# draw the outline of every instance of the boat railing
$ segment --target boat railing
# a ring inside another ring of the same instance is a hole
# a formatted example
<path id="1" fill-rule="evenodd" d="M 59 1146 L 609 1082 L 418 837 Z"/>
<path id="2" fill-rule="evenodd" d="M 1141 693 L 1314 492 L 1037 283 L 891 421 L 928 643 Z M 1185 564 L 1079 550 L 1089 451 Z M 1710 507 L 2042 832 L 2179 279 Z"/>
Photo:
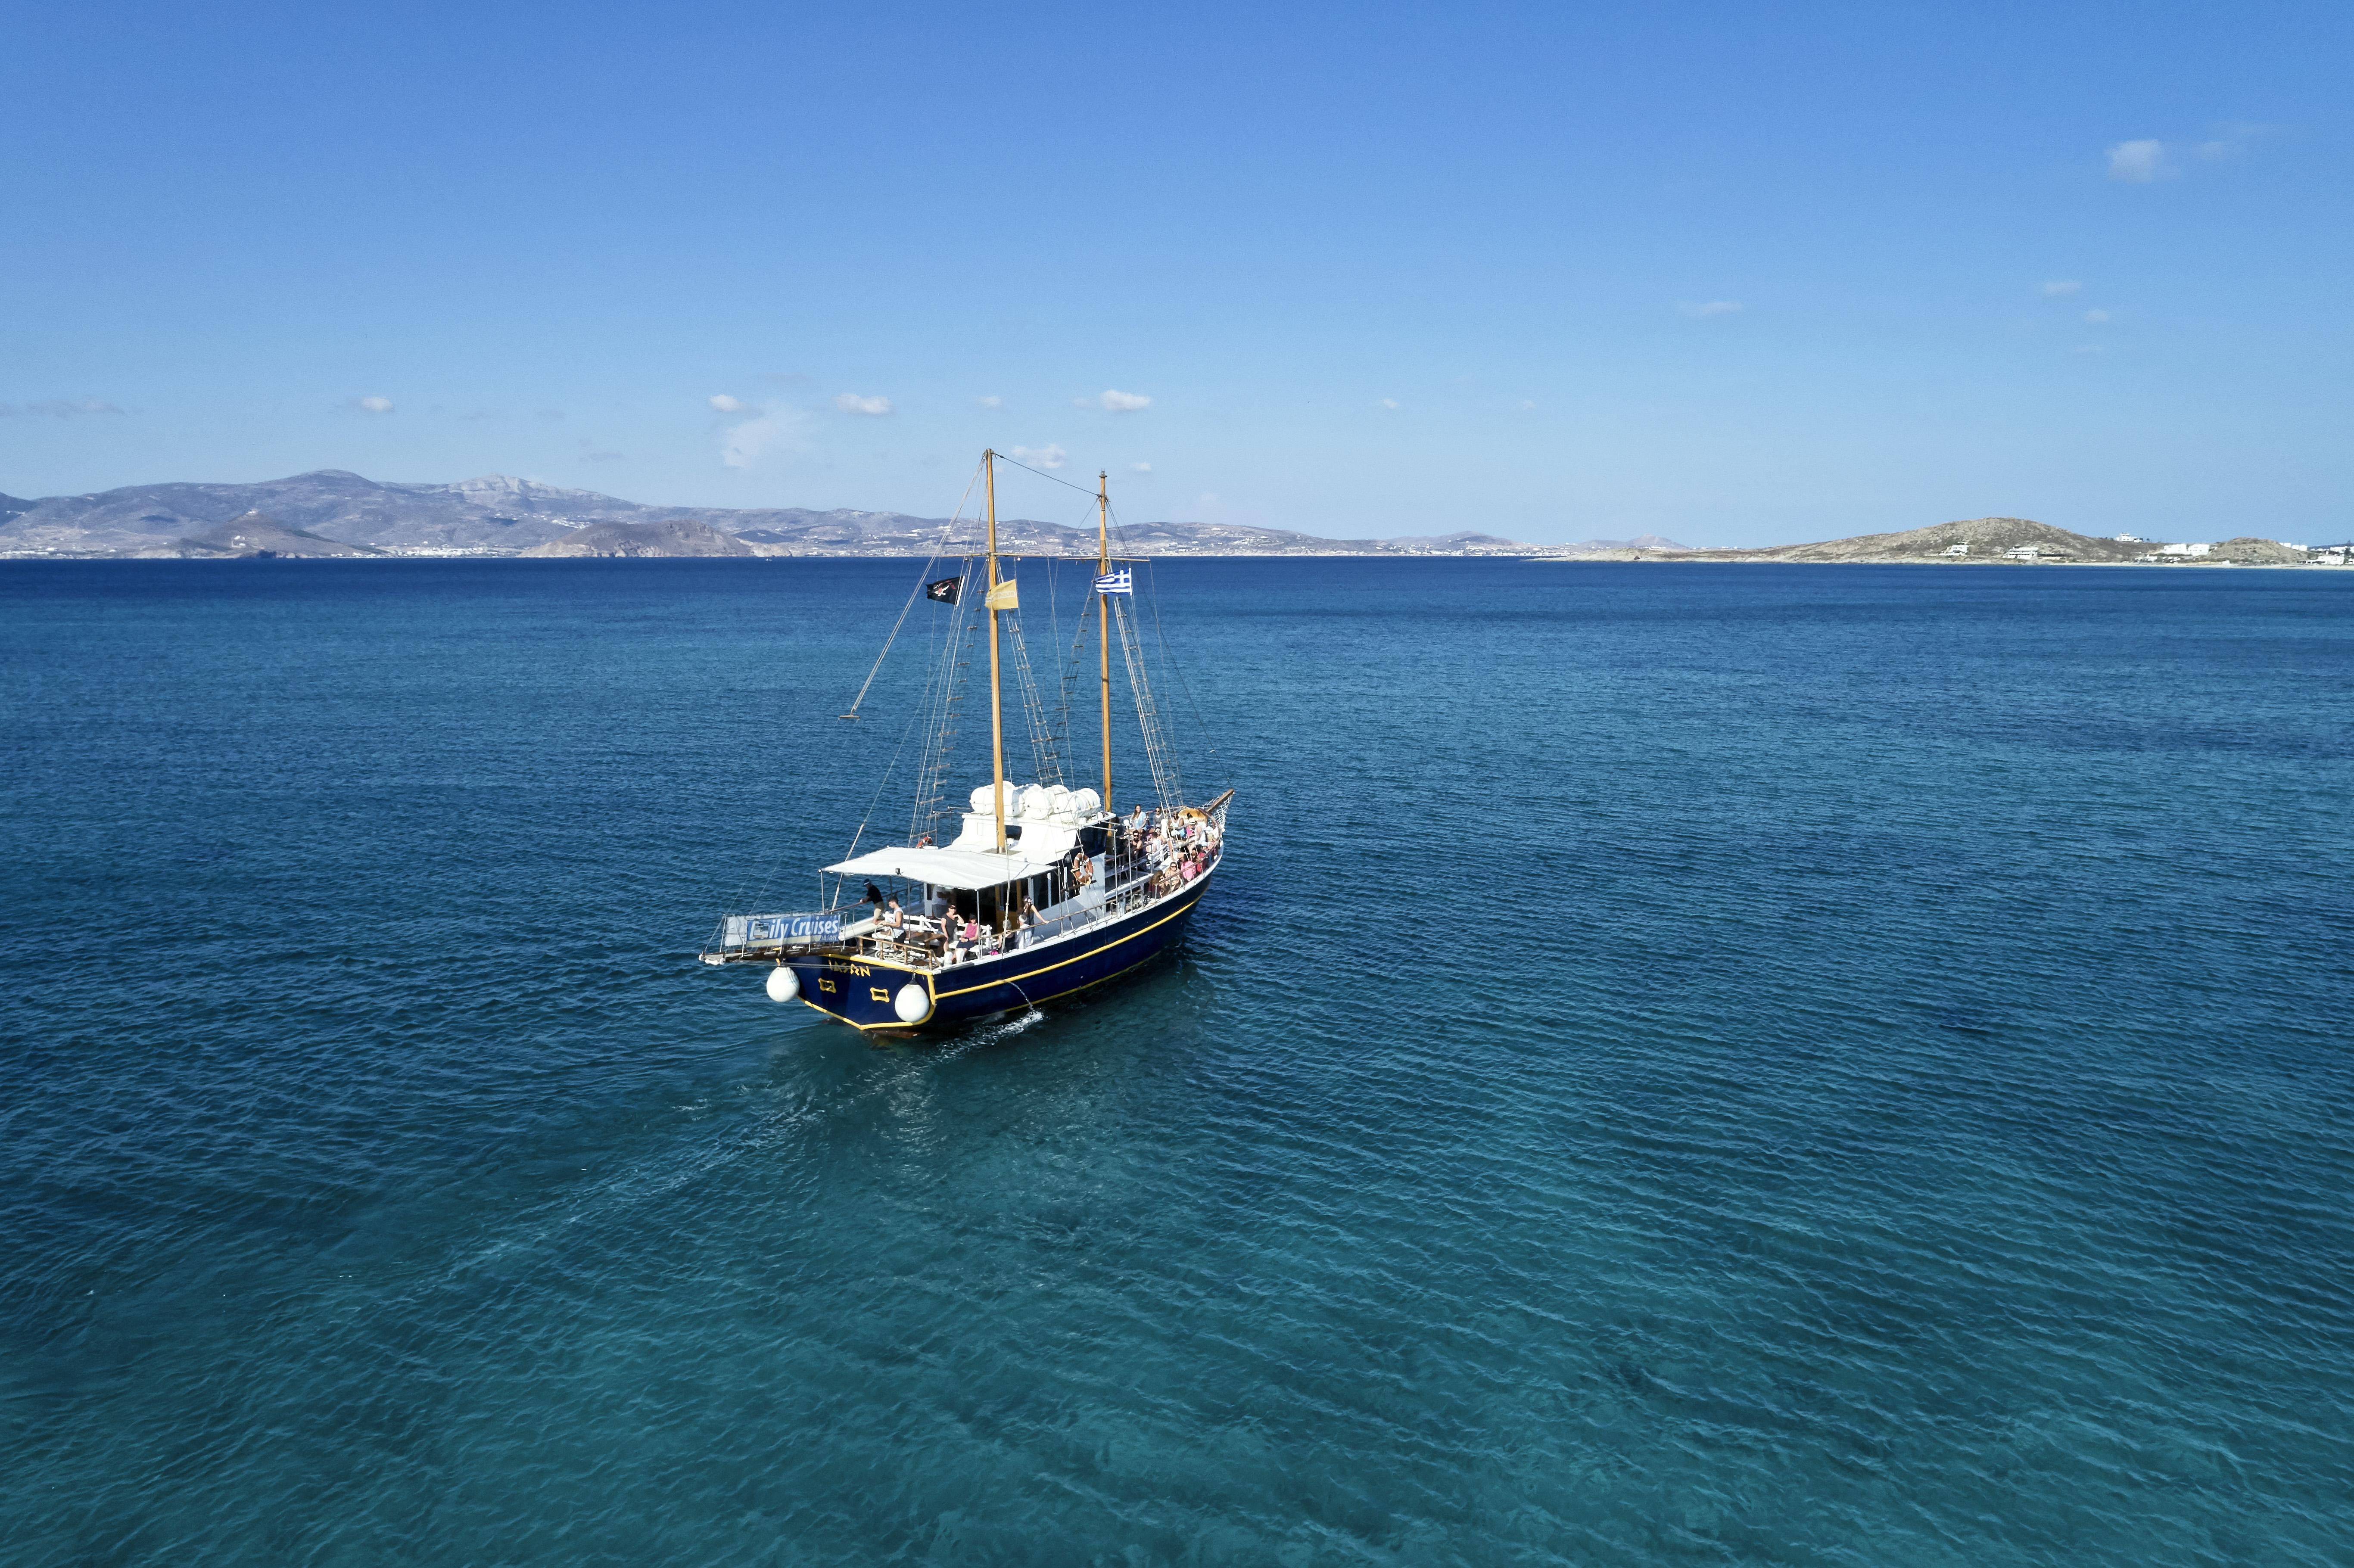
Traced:
<path id="1" fill-rule="evenodd" d="M 939 965 L 942 927 L 938 918 L 906 914 L 896 930 L 863 903 L 814 913 L 724 916 L 699 957 L 707 964 L 780 959 L 790 954 L 828 950 L 849 955 L 866 955 L 924 969 Z M 1020 945 L 1032 948 L 1136 912 L 1179 892 L 1186 884 L 1175 879 L 1176 848 L 1190 847 L 1180 842 L 1152 861 L 1138 851 L 1109 857 L 1098 883 L 1045 911 Z M 1213 824 L 1205 875 L 1221 863 L 1227 793 L 1201 810 Z M 1002 947 L 976 956 L 999 956 Z M 871 910 L 854 918 L 852 910 Z"/>
<path id="2" fill-rule="evenodd" d="M 979 950 L 961 961 L 999 957 L 1006 951 L 1034 948 L 1138 912 L 1174 895 L 1187 884 L 1166 885 L 1159 873 L 1149 873 L 1115 886 L 1093 902 L 1070 901 L 1055 906 L 1009 945 L 992 934 L 985 936 Z M 943 930 L 942 918 L 907 914 L 896 930 L 870 918 L 844 927 L 844 950 L 923 969 L 943 968 L 939 945 Z M 1218 863 L 1214 855 L 1204 876 Z"/>
<path id="3" fill-rule="evenodd" d="M 841 910 L 765 915 L 723 915 L 700 957 L 706 963 L 718 964 L 837 943 L 854 937 L 873 922 L 845 922 Z"/>

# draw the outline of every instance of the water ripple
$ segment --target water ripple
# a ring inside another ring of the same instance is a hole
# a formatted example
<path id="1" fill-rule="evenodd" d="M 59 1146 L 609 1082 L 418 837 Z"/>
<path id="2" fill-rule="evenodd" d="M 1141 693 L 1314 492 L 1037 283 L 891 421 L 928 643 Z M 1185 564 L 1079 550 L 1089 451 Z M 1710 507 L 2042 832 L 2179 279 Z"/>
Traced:
<path id="1" fill-rule="evenodd" d="M 2354 784 L 2354 584 L 2301 575 L 1589 568 L 1458 563 L 1189 563 L 1161 567 L 1171 624 L 1216 708 L 1242 832 L 1182 955 L 1123 987 L 918 1046 L 865 1042 L 685 960 L 715 903 L 761 869 L 832 859 L 881 765 L 830 719 L 842 653 L 907 587 L 896 565 L 657 563 L 21 566 L 1 570 L 6 944 L 0 944 L 0 1538 L 24 1564 L 286 1562 L 2341 1563 L 2354 1559 L 2354 894 L 2341 809 Z"/>

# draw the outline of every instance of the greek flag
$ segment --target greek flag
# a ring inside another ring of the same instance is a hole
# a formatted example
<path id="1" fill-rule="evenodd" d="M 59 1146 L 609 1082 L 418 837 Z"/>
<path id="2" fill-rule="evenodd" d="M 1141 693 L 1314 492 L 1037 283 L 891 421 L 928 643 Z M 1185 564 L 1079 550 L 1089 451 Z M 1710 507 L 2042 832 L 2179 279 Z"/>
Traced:
<path id="1" fill-rule="evenodd" d="M 1096 577 L 1094 583 L 1095 592 L 1105 595 L 1133 595 L 1130 569 L 1123 568 Z"/>

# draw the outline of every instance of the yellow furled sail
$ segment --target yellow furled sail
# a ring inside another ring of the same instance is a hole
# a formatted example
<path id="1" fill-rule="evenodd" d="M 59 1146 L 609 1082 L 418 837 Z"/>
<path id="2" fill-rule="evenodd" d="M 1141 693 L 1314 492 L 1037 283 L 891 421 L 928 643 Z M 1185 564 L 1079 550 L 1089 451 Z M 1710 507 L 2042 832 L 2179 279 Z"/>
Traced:
<path id="1" fill-rule="evenodd" d="M 1000 583 L 987 592 L 986 607 L 992 610 L 1018 610 L 1018 580 L 1010 578 Z"/>

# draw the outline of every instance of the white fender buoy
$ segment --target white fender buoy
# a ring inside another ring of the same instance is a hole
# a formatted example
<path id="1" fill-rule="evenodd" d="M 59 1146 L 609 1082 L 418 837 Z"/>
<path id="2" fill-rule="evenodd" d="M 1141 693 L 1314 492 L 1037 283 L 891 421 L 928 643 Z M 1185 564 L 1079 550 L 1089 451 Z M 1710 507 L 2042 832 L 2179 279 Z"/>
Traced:
<path id="1" fill-rule="evenodd" d="M 799 996 L 801 989 L 795 971 L 788 966 L 779 965 L 771 970 L 766 981 L 766 991 L 770 1000 L 781 1003 L 792 1001 Z"/>
<path id="2" fill-rule="evenodd" d="M 911 982 L 899 989 L 894 1000 L 894 1011 L 902 1022 L 912 1024 L 919 1022 L 928 1014 L 932 1008 L 932 1000 L 921 983 Z"/>

